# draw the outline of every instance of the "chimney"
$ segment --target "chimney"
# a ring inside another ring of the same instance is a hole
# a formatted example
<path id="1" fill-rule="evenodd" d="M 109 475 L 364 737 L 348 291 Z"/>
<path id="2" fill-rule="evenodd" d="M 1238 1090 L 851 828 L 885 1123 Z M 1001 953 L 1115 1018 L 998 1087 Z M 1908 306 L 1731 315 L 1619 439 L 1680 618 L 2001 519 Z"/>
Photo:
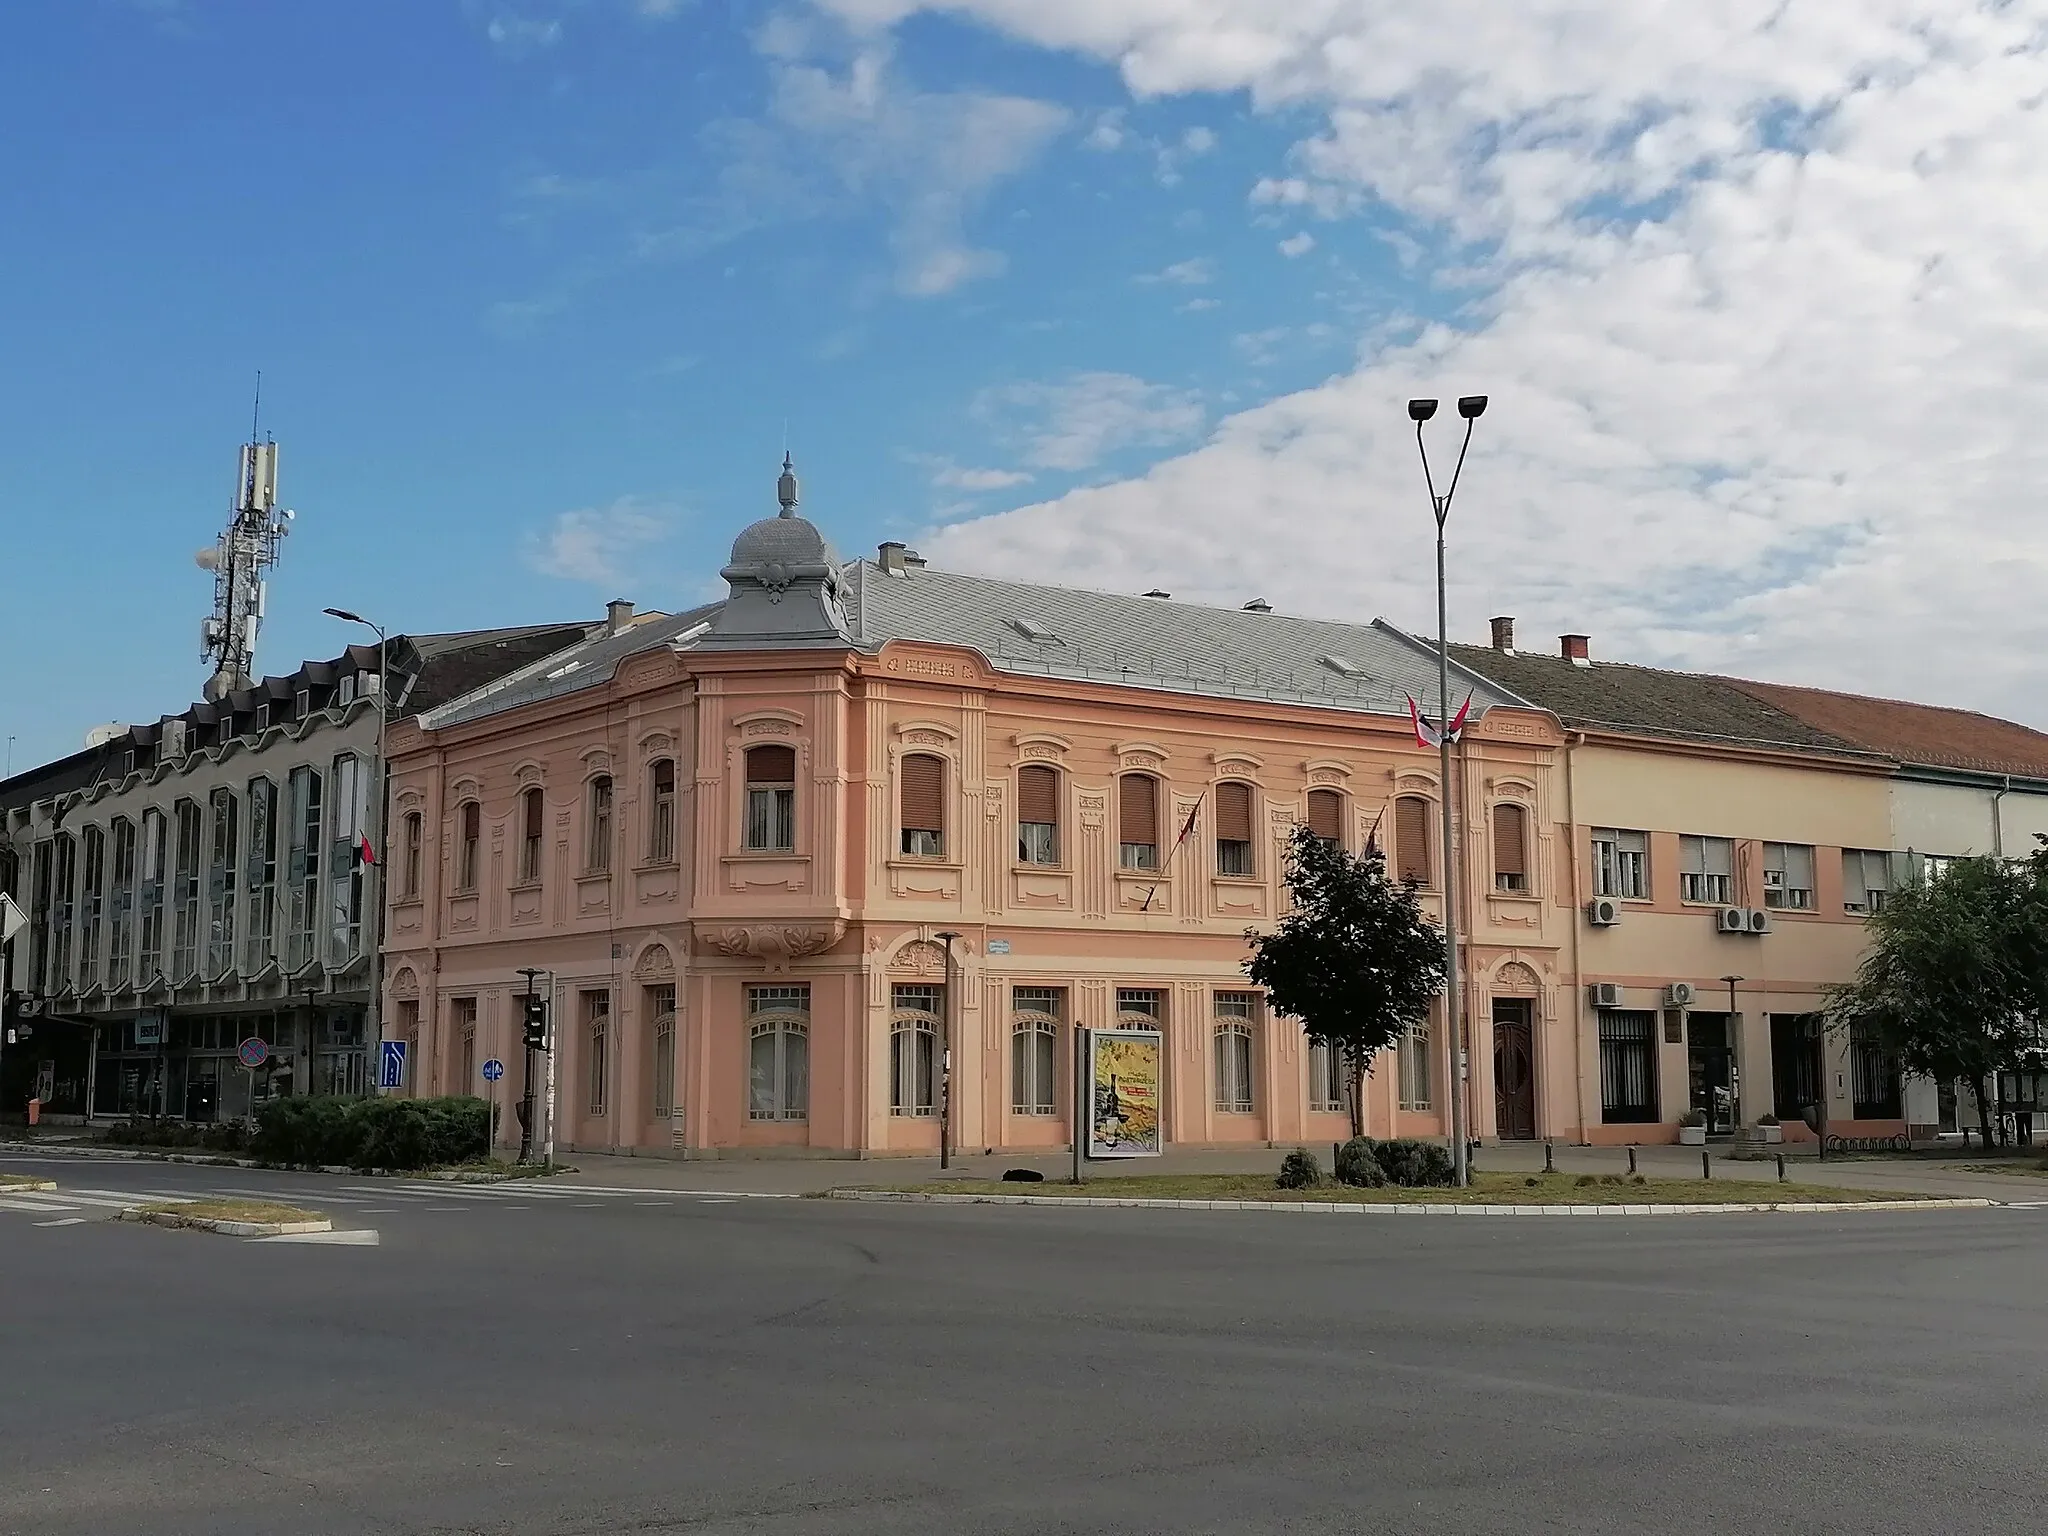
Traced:
<path id="1" fill-rule="evenodd" d="M 1507 655 L 1514 655 L 1514 618 L 1510 616 L 1497 616 L 1490 619 L 1492 649 Z"/>
<path id="2" fill-rule="evenodd" d="M 909 576 L 925 565 L 924 559 L 900 541 L 884 541 L 878 545 L 877 565 L 885 574 L 893 576 Z"/>
<path id="3" fill-rule="evenodd" d="M 1577 666 L 1590 666 L 1590 636 L 1583 634 L 1565 634 L 1560 636 L 1561 653 L 1563 657 Z"/>
<path id="4" fill-rule="evenodd" d="M 1272 613 L 1272 605 L 1262 597 L 1257 597 L 1243 605 L 1243 611 L 1262 613 Z"/>
<path id="5" fill-rule="evenodd" d="M 607 617 L 606 626 L 608 635 L 617 635 L 630 625 L 634 612 L 634 602 L 623 599 L 615 599 L 607 604 Z"/>
<path id="6" fill-rule="evenodd" d="M 1152 599 L 1161 600 L 1167 600 L 1171 598 L 1171 593 L 1155 588 L 1144 592 L 1141 596 Z"/>

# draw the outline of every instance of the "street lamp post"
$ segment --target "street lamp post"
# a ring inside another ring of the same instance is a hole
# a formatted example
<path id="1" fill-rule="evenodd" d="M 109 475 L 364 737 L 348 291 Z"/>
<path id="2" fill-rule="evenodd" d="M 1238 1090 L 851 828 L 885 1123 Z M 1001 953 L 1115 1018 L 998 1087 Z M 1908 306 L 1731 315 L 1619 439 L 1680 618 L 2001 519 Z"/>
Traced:
<path id="1" fill-rule="evenodd" d="M 1727 985 L 1729 1002 L 1726 1038 L 1728 1045 L 1730 1107 L 1731 1121 L 1739 1121 L 1741 1113 L 1737 1097 L 1738 1082 L 1736 1074 L 1736 1043 L 1739 1038 L 1737 1031 L 1737 984 L 1747 979 L 1743 975 L 1731 974 L 1718 978 Z"/>
<path id="2" fill-rule="evenodd" d="M 961 936 L 957 931 L 941 931 L 933 935 L 944 942 L 946 960 L 944 992 L 941 1013 L 939 1103 L 940 1133 L 940 1166 L 943 1171 L 950 1166 L 951 1131 L 950 1125 L 952 1017 L 955 990 L 953 942 Z"/>
<path id="3" fill-rule="evenodd" d="M 1487 406 L 1486 396 L 1465 396 L 1456 403 L 1466 431 L 1445 493 L 1436 493 L 1423 438 L 1423 425 L 1434 416 L 1439 402 L 1432 398 L 1410 399 L 1407 409 L 1413 423 L 1436 527 L 1436 569 L 1438 614 L 1440 805 L 1443 909 L 1446 956 L 1446 1023 L 1449 1036 L 1451 1135 L 1455 1182 L 1461 1187 L 1470 1183 L 1466 1104 L 1467 1050 L 1460 1003 L 1458 943 L 1456 921 L 1456 881 L 1451 764 L 1451 717 L 1447 630 L 1445 527 L 1475 423 Z"/>
<path id="4" fill-rule="evenodd" d="M 373 1067 L 381 1060 L 382 1044 L 381 996 L 383 979 L 384 941 L 383 861 L 388 858 L 388 761 L 385 750 L 388 721 L 388 635 L 384 628 L 352 611 L 331 607 L 323 610 L 326 615 L 370 629 L 378 637 L 377 764 L 373 782 L 376 786 L 374 888 L 371 989 L 367 1015 L 368 1055 L 365 1068 Z M 416 1065 L 409 1065 L 409 1070 L 417 1071 Z"/>

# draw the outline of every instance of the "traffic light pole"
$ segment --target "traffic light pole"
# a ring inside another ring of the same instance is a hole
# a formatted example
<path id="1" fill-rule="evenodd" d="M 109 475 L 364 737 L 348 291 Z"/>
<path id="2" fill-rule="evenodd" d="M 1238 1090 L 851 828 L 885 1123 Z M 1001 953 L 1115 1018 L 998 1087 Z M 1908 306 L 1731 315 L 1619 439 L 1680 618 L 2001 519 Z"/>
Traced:
<path id="1" fill-rule="evenodd" d="M 519 973 L 527 980 L 522 1013 L 522 1038 L 524 1050 L 524 1070 L 520 1116 L 521 1124 L 519 1163 L 528 1164 L 532 1158 L 535 1102 L 535 1049 L 545 1049 L 545 1001 L 535 994 L 534 983 L 537 976 L 545 973 L 542 968 L 522 968 Z"/>

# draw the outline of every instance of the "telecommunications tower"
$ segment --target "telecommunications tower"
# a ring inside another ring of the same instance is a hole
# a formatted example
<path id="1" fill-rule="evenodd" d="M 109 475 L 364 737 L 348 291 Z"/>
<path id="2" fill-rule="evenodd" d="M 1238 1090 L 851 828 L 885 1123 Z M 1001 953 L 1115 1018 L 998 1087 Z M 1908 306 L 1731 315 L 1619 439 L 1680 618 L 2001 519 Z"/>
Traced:
<path id="1" fill-rule="evenodd" d="M 231 691 L 253 686 L 256 640 L 265 605 L 265 585 L 261 574 L 275 564 L 294 513 L 277 505 L 277 443 L 257 437 L 252 429 L 252 440 L 241 446 L 236 490 L 228 524 L 214 547 L 197 552 L 196 564 L 215 573 L 214 613 L 202 624 L 202 655 L 215 669 L 204 690 L 205 698 L 216 703 Z"/>

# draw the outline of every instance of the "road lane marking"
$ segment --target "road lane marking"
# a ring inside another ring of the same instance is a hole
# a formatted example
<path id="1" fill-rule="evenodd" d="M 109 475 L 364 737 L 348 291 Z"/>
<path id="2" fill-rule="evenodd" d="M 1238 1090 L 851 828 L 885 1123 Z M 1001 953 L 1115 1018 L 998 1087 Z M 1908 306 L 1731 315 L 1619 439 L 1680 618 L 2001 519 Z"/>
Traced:
<path id="1" fill-rule="evenodd" d="M 359 1246 L 381 1246 L 378 1232 L 372 1229 L 336 1229 L 325 1232 L 282 1234 L 245 1239 L 246 1242 Z"/>
<path id="2" fill-rule="evenodd" d="M 38 1227 L 45 1228 L 66 1227 L 85 1223 L 85 1218 L 79 1217 L 67 1217 L 48 1221 L 42 1221 L 32 1224 Z"/>

